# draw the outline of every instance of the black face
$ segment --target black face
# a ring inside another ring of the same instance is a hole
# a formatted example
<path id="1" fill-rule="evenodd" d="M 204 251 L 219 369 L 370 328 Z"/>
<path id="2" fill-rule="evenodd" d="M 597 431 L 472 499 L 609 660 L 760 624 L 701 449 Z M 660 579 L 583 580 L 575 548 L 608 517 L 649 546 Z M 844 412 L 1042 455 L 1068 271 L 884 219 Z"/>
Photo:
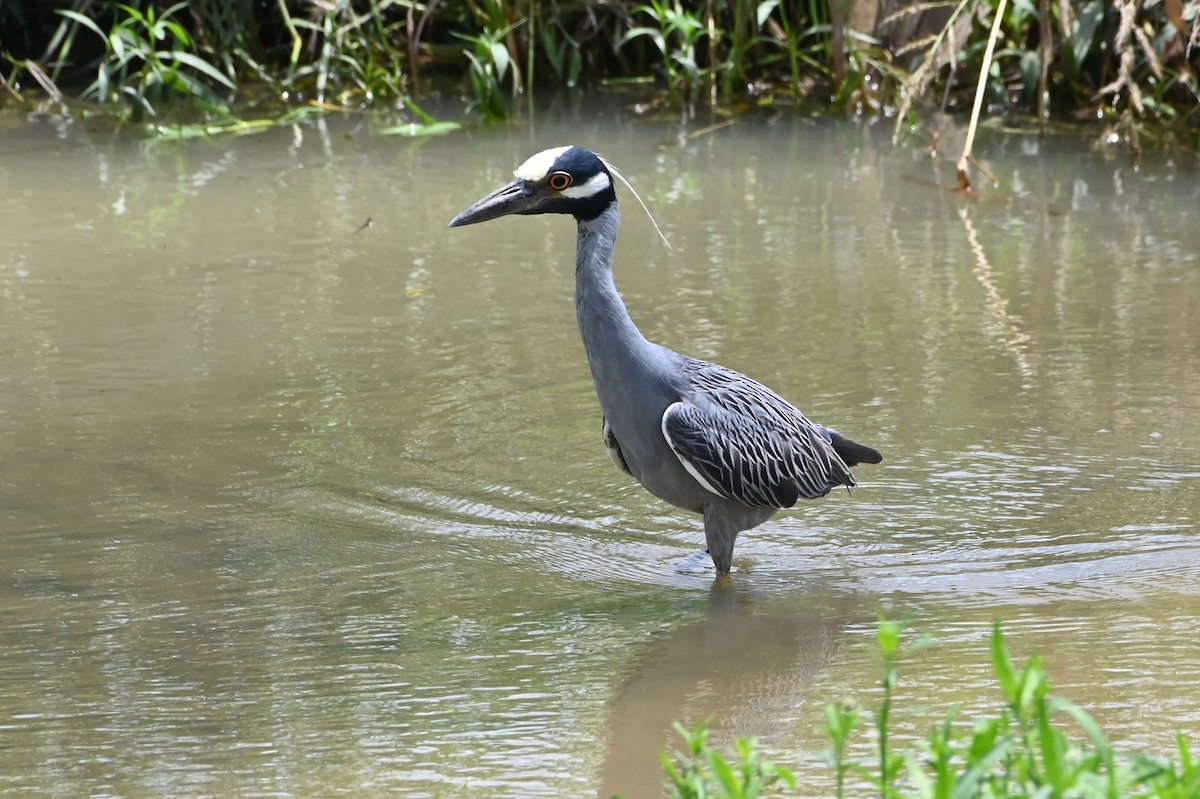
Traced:
<path id="1" fill-rule="evenodd" d="M 461 213 L 450 223 L 451 227 L 476 223 L 511 214 L 533 214 L 556 213 L 569 214 L 582 222 L 595 219 L 616 201 L 612 177 L 602 160 L 590 151 L 575 146 L 544 151 L 530 158 L 515 171 L 515 180 L 483 198 Z"/>

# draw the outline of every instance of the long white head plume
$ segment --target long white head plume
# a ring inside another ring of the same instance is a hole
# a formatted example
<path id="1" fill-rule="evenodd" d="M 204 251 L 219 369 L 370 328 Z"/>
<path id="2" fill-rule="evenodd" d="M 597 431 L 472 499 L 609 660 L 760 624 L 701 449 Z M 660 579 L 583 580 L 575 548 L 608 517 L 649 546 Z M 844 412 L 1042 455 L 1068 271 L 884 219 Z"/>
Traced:
<path id="1" fill-rule="evenodd" d="M 636 191 L 628 181 L 613 164 L 603 157 L 597 155 L 606 168 L 631 192 L 650 220 L 656 231 L 668 249 L 673 249 L 648 208 Z"/>

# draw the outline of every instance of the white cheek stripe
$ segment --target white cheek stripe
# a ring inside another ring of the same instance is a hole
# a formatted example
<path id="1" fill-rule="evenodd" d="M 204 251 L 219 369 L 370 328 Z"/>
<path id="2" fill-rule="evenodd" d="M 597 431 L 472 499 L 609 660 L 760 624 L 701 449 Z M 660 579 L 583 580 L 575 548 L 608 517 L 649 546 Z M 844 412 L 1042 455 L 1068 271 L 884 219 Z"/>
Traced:
<path id="1" fill-rule="evenodd" d="M 536 182 L 545 179 L 556 160 L 571 147 L 565 146 L 545 150 L 536 154 L 531 157 L 514 171 L 514 176 L 519 179 Z"/>
<path id="2" fill-rule="evenodd" d="M 592 177 L 582 185 L 569 187 L 560 192 L 563 197 L 574 199 L 580 199 L 592 197 L 611 187 L 611 181 L 607 174 L 600 172 Z"/>

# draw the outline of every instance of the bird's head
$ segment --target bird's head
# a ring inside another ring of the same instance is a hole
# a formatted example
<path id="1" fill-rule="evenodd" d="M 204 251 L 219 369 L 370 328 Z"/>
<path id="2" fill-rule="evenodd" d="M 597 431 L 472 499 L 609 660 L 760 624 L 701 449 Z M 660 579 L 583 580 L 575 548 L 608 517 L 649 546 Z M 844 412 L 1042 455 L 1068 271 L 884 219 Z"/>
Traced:
<path id="1" fill-rule="evenodd" d="M 512 214 L 535 214 L 554 213 L 569 214 L 582 221 L 595 219 L 617 200 L 610 167 L 601 157 L 585 149 L 569 146 L 545 150 L 531 157 L 515 170 L 513 181 L 477 201 L 453 219 L 448 226 L 454 227 L 477 223 Z"/>

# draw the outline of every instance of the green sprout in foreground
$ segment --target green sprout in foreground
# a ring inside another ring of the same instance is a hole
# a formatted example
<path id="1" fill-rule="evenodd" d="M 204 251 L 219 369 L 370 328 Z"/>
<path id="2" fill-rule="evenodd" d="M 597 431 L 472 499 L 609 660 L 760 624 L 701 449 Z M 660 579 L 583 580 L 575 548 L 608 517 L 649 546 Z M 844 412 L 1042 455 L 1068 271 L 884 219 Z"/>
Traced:
<path id="1" fill-rule="evenodd" d="M 904 623 L 881 619 L 876 640 L 882 659 L 882 701 L 872 715 L 876 754 L 869 762 L 848 756 L 849 744 L 863 717 L 857 710 L 834 704 L 827 705 L 825 730 L 831 744 L 823 759 L 834 771 L 836 797 L 878 797 L 885 799 L 1195 799 L 1200 796 L 1200 761 L 1194 760 L 1184 735 L 1176 733 L 1177 760 L 1116 752 L 1094 719 L 1080 707 L 1052 695 L 1040 658 L 1034 654 L 1022 669 L 1013 665 L 998 624 L 994 625 L 990 645 L 992 667 L 1005 701 L 998 716 L 976 719 L 970 727 L 956 723 L 953 711 L 933 726 L 927 740 L 902 753 L 889 747 L 889 734 L 900 659 L 926 644 L 925 639 L 901 648 Z M 666 795 L 672 799 L 746 799 L 797 790 L 797 781 L 790 771 L 763 757 L 754 738 L 736 738 L 729 758 L 708 745 L 709 720 L 689 729 L 677 723 L 674 727 L 684 742 L 683 751 L 662 755 Z"/>

